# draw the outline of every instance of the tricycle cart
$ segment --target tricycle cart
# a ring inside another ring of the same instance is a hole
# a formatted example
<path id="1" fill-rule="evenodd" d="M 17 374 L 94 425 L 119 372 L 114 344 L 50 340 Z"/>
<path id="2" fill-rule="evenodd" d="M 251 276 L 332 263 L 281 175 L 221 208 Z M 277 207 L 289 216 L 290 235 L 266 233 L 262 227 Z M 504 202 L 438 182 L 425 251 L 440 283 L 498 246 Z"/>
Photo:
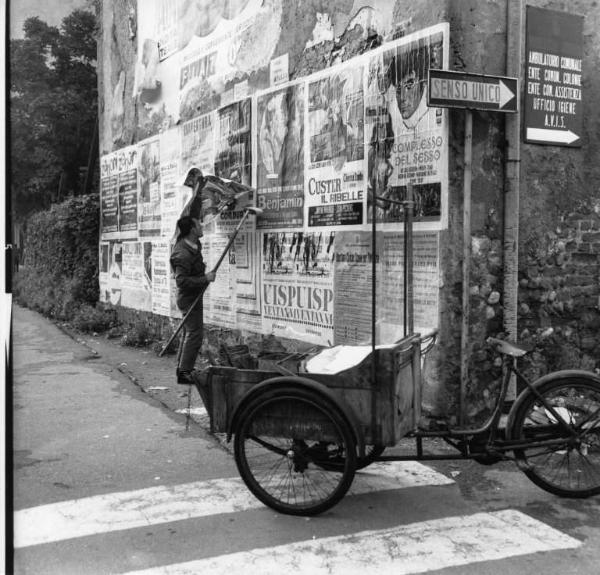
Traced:
<path id="1" fill-rule="evenodd" d="M 571 497 L 585 497 L 600 494 L 600 376 L 577 370 L 554 372 L 531 383 L 517 367 L 517 359 L 528 353 L 521 346 L 490 337 L 487 342 L 503 357 L 505 373 L 495 406 L 486 423 L 478 428 L 448 428 L 432 431 L 421 429 L 421 358 L 435 342 L 435 333 L 425 337 L 412 332 L 411 220 L 405 217 L 405 336 L 394 344 L 375 346 L 374 314 L 372 345 L 327 349 L 309 358 L 293 354 L 279 361 L 253 369 L 213 366 L 197 386 L 210 416 L 212 432 L 227 433 L 228 441 L 234 436 L 234 456 L 240 474 L 247 486 L 258 499 L 279 512 L 295 515 L 312 515 L 320 513 L 335 505 L 348 491 L 357 470 L 375 461 L 426 460 L 468 458 L 486 465 L 510 458 L 539 486 L 557 495 Z M 353 358 L 346 367 L 330 373 L 314 368 L 315 364 L 323 366 L 340 350 Z M 510 380 L 514 374 L 523 389 L 506 418 L 502 413 Z M 425 453 L 422 443 L 430 438 L 441 438 L 457 450 L 451 453 Z M 397 456 L 383 455 L 385 449 L 398 444 L 403 439 L 415 440 L 414 454 Z M 404 212 L 410 215 L 412 202 L 407 200 Z"/>

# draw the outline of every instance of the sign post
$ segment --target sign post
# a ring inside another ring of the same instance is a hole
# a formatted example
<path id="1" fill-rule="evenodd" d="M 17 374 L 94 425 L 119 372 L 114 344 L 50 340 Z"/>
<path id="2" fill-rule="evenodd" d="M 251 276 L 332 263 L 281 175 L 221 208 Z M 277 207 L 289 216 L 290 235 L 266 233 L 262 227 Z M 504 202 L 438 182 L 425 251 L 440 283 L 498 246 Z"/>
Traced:
<path id="1" fill-rule="evenodd" d="M 430 69 L 428 75 L 428 105 L 435 107 L 464 108 L 465 114 L 463 193 L 463 228 L 462 305 L 463 309 L 461 327 L 461 374 L 460 397 L 460 425 L 465 423 L 466 392 L 469 379 L 469 330 L 470 308 L 471 238 L 471 190 L 472 168 L 472 110 L 515 113 L 518 109 L 518 79 L 500 76 L 492 76 L 445 70 Z"/>

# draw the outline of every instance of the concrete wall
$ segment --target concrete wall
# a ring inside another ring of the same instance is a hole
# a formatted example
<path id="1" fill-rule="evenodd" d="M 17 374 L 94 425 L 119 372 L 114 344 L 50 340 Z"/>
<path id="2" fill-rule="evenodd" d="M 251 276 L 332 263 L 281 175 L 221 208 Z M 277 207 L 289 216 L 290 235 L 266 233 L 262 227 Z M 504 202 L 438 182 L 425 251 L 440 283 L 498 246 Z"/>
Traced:
<path id="1" fill-rule="evenodd" d="M 600 119 L 596 104 L 600 99 L 600 77 L 594 72 L 600 69 L 600 7 L 591 0 L 558 1 L 530 0 L 528 4 L 584 15 L 584 102 L 585 129 L 581 148 L 521 144 L 519 242 L 518 338 L 536 347 L 527 369 L 534 375 L 553 369 L 569 367 L 600 369 Z M 281 33 L 273 57 L 288 53 L 290 78 L 300 78 L 377 47 L 380 43 L 444 21 L 450 24 L 450 69 L 507 76 L 507 3 L 517 0 L 434 0 L 406 1 L 312 0 L 308 2 L 283 2 Z M 468 350 L 471 381 L 467 390 L 469 418 L 481 415 L 491 404 L 500 373 L 498 360 L 485 343 L 486 336 L 503 333 L 504 225 L 504 204 L 506 185 L 505 117 L 499 113 L 473 112 L 472 239 L 472 269 L 469 289 L 471 308 Z M 440 232 L 440 343 L 427 360 L 425 402 L 432 414 L 453 418 L 458 412 L 461 352 L 460 328 L 463 311 L 462 295 L 464 111 L 450 111 L 450 130 L 448 226 Z M 139 129 L 141 112 L 132 94 L 136 57 L 136 11 L 144 8 L 131 0 L 103 1 L 100 58 L 101 153 L 107 153 L 142 139 L 148 132 Z M 347 26 L 364 6 L 375 6 L 380 16 L 378 34 L 366 35 L 362 29 Z M 265 70 L 248 75 L 249 91 L 268 85 Z M 324 13 L 330 18 L 334 35 L 320 37 L 318 22 Z M 232 334 L 237 342 L 245 335 Z"/>

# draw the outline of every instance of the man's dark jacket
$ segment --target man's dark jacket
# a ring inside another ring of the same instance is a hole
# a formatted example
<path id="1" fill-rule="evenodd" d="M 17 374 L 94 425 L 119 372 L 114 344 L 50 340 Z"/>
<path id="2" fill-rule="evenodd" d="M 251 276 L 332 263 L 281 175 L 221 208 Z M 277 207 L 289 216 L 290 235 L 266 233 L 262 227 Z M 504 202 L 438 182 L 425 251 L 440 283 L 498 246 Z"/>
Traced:
<path id="1" fill-rule="evenodd" d="M 178 289 L 177 300 L 178 307 L 182 310 L 187 310 L 191 305 L 197 296 L 205 289 L 209 282 L 207 280 L 205 275 L 206 267 L 203 260 L 200 243 L 198 241 L 198 249 L 194 250 L 185 240 L 181 239 L 174 246 L 170 259 L 170 264 L 175 276 L 176 284 Z M 202 308 L 202 299 L 197 305 L 198 310 Z"/>

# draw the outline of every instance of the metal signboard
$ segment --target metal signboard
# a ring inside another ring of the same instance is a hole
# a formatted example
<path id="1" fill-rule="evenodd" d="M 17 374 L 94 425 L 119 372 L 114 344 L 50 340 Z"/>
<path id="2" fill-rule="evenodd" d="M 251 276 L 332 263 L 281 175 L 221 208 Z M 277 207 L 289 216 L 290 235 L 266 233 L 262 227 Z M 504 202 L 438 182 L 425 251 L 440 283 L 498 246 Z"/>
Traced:
<path id="1" fill-rule="evenodd" d="M 463 108 L 501 112 L 516 112 L 518 107 L 518 78 L 485 75 L 446 70 L 430 69 L 428 79 L 428 105 L 435 107 Z"/>
<path id="2" fill-rule="evenodd" d="M 583 78 L 582 62 L 583 52 L 583 17 L 562 12 L 527 6 L 526 40 L 524 134 L 527 143 L 580 147 L 583 124 L 582 88 Z"/>

